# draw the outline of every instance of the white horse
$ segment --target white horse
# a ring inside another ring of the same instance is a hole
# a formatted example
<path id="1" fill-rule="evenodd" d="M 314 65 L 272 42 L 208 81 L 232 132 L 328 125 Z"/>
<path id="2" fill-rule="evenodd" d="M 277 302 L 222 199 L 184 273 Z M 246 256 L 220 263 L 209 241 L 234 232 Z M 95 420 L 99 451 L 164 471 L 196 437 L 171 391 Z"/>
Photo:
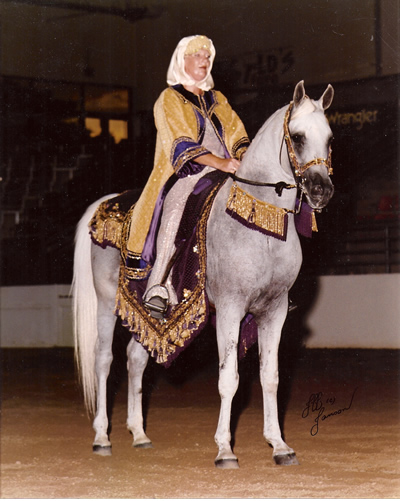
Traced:
<path id="1" fill-rule="evenodd" d="M 282 328 L 288 311 L 288 293 L 298 274 L 303 258 L 294 219 L 297 190 L 304 194 L 310 207 L 318 210 L 326 206 L 334 191 L 330 178 L 330 145 L 333 135 L 323 112 L 333 100 L 333 87 L 329 85 L 319 100 L 315 101 L 306 96 L 303 82 L 299 82 L 295 89 L 292 103 L 274 113 L 256 135 L 241 164 L 239 178 L 227 180 L 217 195 L 209 217 L 207 233 L 207 296 L 216 309 L 216 325 L 219 359 L 219 391 L 221 399 L 220 415 L 215 436 L 218 452 L 215 465 L 222 468 L 238 468 L 238 460 L 231 448 L 230 420 L 232 400 L 239 385 L 237 348 L 241 320 L 250 312 L 257 322 L 261 380 L 264 405 L 264 437 L 273 448 L 273 458 L 277 464 L 299 464 L 294 451 L 283 441 L 278 421 L 277 399 L 278 377 L 278 350 Z M 93 452 L 104 455 L 111 455 L 111 444 L 109 439 L 106 397 L 106 384 L 112 360 L 112 339 L 116 319 L 114 312 L 120 262 L 119 251 L 111 247 L 105 248 L 92 244 L 88 231 L 88 224 L 101 200 L 88 209 L 78 225 L 74 263 L 73 293 L 75 346 L 87 409 L 97 412 L 93 424 L 95 432 Z M 143 427 L 142 402 L 142 378 L 150 353 L 132 338 L 127 348 L 128 364 L 128 410 L 127 427 L 133 433 L 133 447 L 152 447 Z M 271 204 L 282 209 L 287 215 L 287 230 L 286 241 L 251 229 L 227 213 L 227 201 L 232 189 L 235 185 L 244 199 L 252 198 L 256 212 Z"/>

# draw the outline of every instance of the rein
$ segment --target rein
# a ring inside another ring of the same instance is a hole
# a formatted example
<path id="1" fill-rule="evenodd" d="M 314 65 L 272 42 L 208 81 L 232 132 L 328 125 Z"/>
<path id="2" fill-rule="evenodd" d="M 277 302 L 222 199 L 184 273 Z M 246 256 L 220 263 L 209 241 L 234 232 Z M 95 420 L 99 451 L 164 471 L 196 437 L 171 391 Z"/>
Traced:
<path id="1" fill-rule="evenodd" d="M 297 188 L 297 184 L 286 184 L 288 183 L 282 181 L 277 183 L 266 183 L 248 180 L 240 177 L 236 176 L 236 174 L 230 174 L 233 180 L 239 182 L 250 185 L 264 187 L 274 187 L 276 192 L 280 197 L 282 194 L 283 189 L 290 189 Z"/>

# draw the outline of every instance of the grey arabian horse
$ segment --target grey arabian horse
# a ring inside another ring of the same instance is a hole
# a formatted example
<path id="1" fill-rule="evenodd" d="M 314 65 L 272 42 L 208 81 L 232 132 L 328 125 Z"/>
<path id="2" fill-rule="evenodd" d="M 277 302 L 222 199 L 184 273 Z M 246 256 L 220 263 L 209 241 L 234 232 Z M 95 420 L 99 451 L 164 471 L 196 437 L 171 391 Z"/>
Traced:
<path id="1" fill-rule="evenodd" d="M 276 464 L 287 465 L 298 464 L 294 451 L 283 441 L 278 420 L 277 399 L 278 377 L 278 350 L 282 329 L 288 310 L 288 293 L 298 274 L 303 259 L 294 220 L 297 191 L 303 195 L 311 208 L 318 210 L 326 206 L 334 191 L 329 175 L 332 133 L 324 113 L 333 100 L 333 89 L 330 84 L 318 101 L 307 98 L 302 80 L 295 88 L 292 104 L 275 112 L 262 127 L 251 144 L 241 164 L 239 178 L 227 180 L 217 195 L 209 217 L 207 233 L 207 294 L 216 311 L 216 325 L 219 359 L 219 379 L 218 386 L 221 399 L 220 415 L 215 436 L 218 452 L 215 465 L 222 468 L 238 468 L 238 460 L 231 448 L 230 420 L 232 400 L 238 388 L 238 359 L 237 354 L 240 324 L 247 313 L 251 313 L 257 323 L 261 381 L 264 406 L 264 437 L 273 448 L 273 457 Z M 92 244 L 88 231 L 88 224 L 101 200 L 87 209 L 78 226 L 75 251 L 73 292 L 74 321 L 76 354 L 87 407 L 96 413 L 93 425 L 95 435 L 93 451 L 103 455 L 111 454 L 106 406 L 106 384 L 112 360 L 112 339 L 116 319 L 114 312 L 120 262 L 119 250 L 109 247 L 105 248 Z M 226 208 L 231 189 L 235 184 L 261 205 L 271 204 L 284 210 L 287 215 L 287 233 L 285 241 L 250 229 L 227 213 Z M 149 356 L 148 351 L 132 337 L 127 349 L 128 363 L 128 411 L 127 426 L 133 436 L 133 447 L 148 447 L 152 445 L 143 428 L 142 401 L 142 378 Z"/>

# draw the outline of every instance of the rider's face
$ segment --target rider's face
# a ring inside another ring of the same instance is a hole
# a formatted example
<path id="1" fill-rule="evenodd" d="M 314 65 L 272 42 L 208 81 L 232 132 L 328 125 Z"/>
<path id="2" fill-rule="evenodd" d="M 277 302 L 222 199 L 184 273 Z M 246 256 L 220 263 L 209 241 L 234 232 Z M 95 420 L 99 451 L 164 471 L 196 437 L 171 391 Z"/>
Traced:
<path id="1" fill-rule="evenodd" d="M 194 81 L 199 82 L 203 80 L 207 75 L 208 70 L 210 66 L 210 52 L 205 49 L 201 49 L 194 54 L 185 56 L 185 71 Z"/>

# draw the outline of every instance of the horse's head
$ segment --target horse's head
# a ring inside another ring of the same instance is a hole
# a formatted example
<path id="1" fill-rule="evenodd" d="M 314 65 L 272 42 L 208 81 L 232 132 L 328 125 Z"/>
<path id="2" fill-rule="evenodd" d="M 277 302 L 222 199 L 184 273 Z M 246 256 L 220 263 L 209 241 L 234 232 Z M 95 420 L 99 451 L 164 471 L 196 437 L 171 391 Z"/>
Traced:
<path id="1" fill-rule="evenodd" d="M 310 206 L 315 209 L 321 209 L 327 205 L 334 192 L 334 188 L 329 176 L 332 172 L 331 163 L 331 144 L 333 136 L 324 112 L 332 103 L 334 93 L 333 88 L 330 84 L 319 100 L 315 101 L 306 96 L 303 80 L 297 84 L 294 92 L 293 101 L 287 111 L 285 119 L 285 138 L 293 171 L 296 179 L 300 180 L 300 186 L 305 195 Z"/>

